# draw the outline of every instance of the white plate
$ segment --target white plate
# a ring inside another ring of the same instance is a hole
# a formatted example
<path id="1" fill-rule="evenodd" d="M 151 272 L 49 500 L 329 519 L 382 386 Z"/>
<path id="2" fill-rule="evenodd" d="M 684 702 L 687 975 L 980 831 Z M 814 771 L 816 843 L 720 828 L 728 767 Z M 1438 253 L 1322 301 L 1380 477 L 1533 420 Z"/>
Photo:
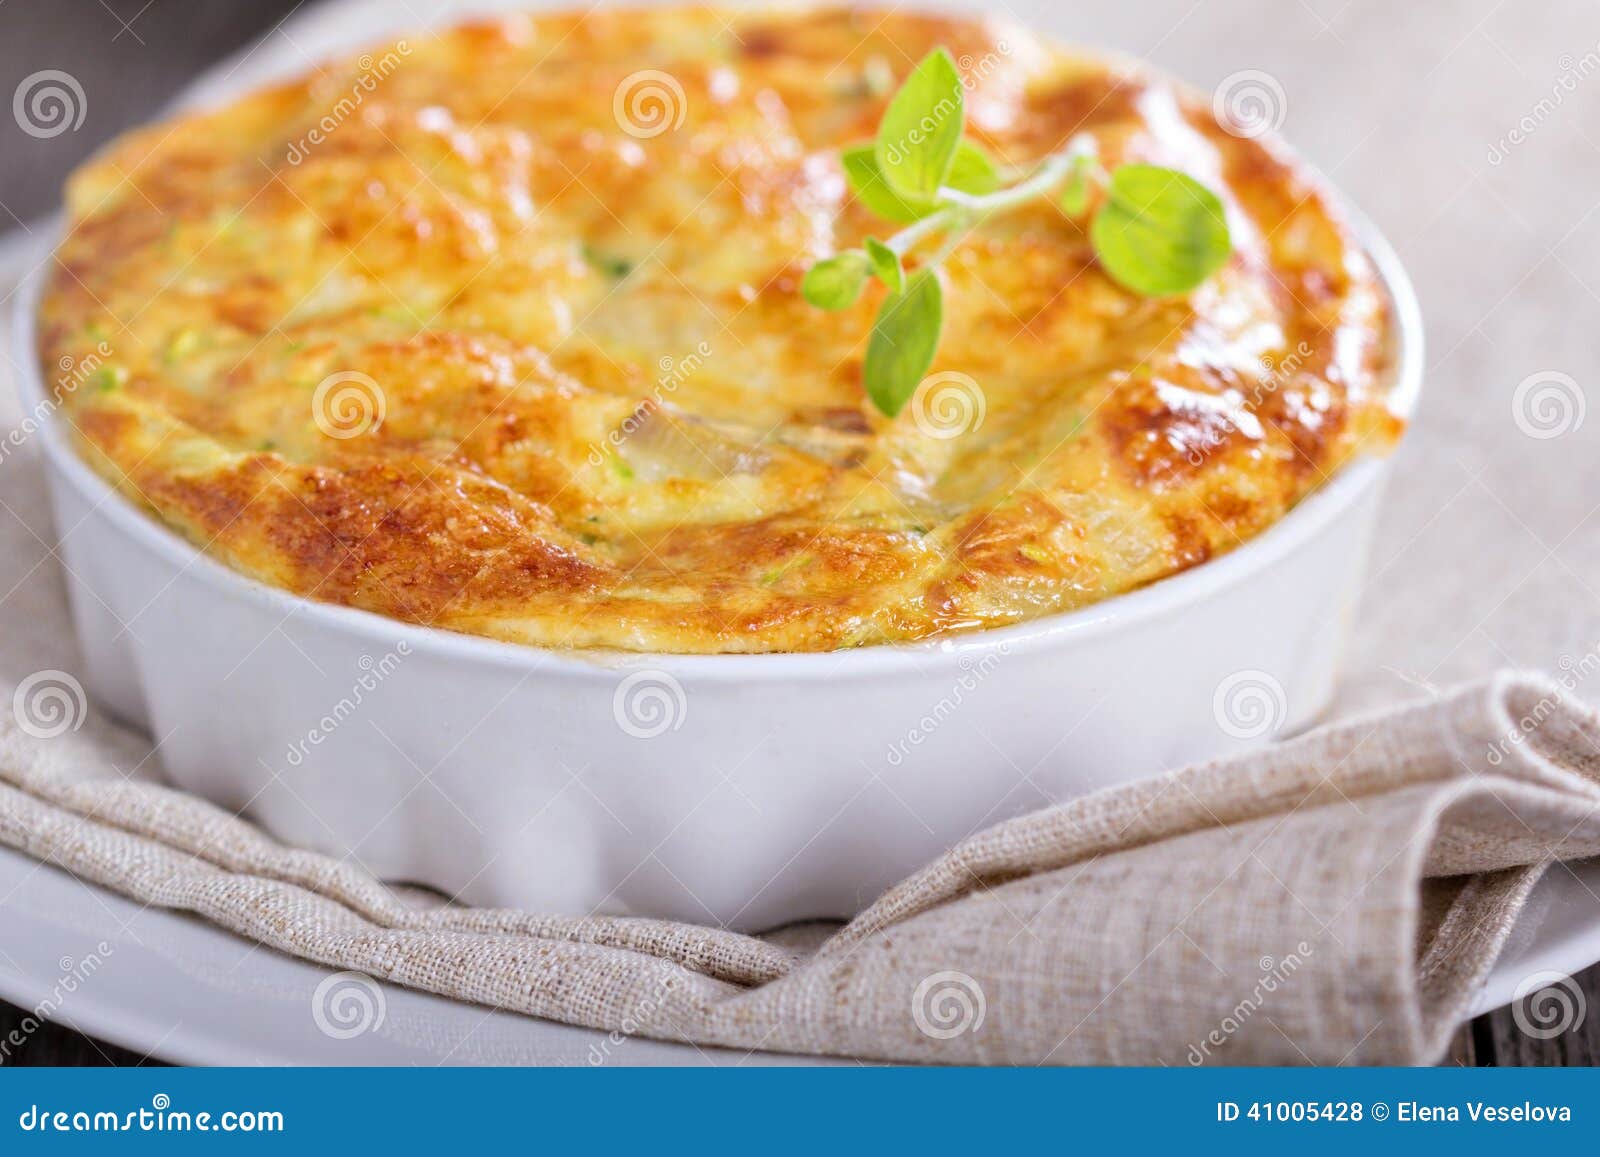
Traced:
<path id="1" fill-rule="evenodd" d="M 0 848 L 0 998 L 29 1011 L 55 1001 L 49 1020 L 134 1051 L 177 1063 L 216 1065 L 760 1065 L 822 1062 L 773 1054 L 697 1048 L 582 1029 L 451 1000 L 396 986 L 365 981 L 349 987 L 343 1013 L 317 990 L 337 971 L 265 949 L 188 914 L 141 905 L 7 848 Z M 319 1028 L 318 1010 L 335 1035 Z"/>
<path id="2" fill-rule="evenodd" d="M 391 985 L 352 990 L 384 1011 L 381 1020 L 367 1013 L 344 1023 L 367 1026 L 353 1035 L 330 1035 L 317 1026 L 318 991 L 333 971 L 266 950 L 189 915 L 143 906 L 8 849 L 0 848 L 0 997 L 27 1010 L 56 1001 L 49 1019 L 137 1052 L 180 1063 L 222 1065 L 435 1065 L 709 1065 L 837 1063 L 810 1058 L 696 1048 L 582 1029 L 461 1003 Z M 1600 860 L 1568 868 L 1554 868 L 1536 890 L 1504 954 L 1472 1008 L 1474 1016 L 1508 1003 L 1523 980 L 1542 972 L 1572 973 L 1600 959 Z M 84 978 L 66 993 L 63 981 L 76 975 Z"/>

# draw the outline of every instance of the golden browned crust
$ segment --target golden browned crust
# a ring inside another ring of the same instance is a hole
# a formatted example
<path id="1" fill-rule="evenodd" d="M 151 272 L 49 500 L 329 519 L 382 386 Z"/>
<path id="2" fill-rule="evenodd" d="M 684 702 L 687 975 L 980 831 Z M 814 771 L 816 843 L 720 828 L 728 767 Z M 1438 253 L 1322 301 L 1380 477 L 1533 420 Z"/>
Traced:
<path id="1" fill-rule="evenodd" d="M 468 632 L 548 646 L 699 652 L 819 650 L 1005 624 L 1082 606 L 1206 561 L 1266 528 L 1352 456 L 1398 432 L 1385 406 L 1391 323 L 1381 285 L 1323 187 L 1275 145 L 1222 132 L 1205 104 L 1127 65 L 1066 54 L 1007 24 L 830 9 L 775 14 L 649 9 L 511 19 L 403 41 L 221 109 L 130 133 L 77 172 L 68 189 L 70 224 L 41 313 L 42 362 L 73 367 L 66 409 L 95 468 L 170 525 L 243 572 L 311 597 Z M 1139 300 L 1100 273 L 1081 228 L 1047 203 L 988 223 L 946 263 L 946 333 L 930 384 L 897 420 L 884 419 L 864 402 L 859 373 L 876 290 L 846 315 L 817 313 L 797 292 L 806 264 L 881 228 L 846 196 L 838 148 L 871 136 L 895 77 L 942 43 L 967 73 L 970 132 L 1009 163 L 1026 163 L 1089 131 L 1107 163 L 1145 159 L 1186 169 L 1224 194 L 1239 250 L 1221 274 L 1183 300 Z"/>

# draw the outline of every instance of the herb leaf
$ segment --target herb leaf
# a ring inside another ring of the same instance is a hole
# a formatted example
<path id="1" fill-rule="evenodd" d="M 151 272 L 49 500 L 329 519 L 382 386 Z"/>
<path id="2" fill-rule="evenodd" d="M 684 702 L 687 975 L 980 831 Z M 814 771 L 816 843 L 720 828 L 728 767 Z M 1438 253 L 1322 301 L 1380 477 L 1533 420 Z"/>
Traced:
<path id="1" fill-rule="evenodd" d="M 864 384 L 868 395 L 881 412 L 890 417 L 896 416 L 916 390 L 935 355 L 942 326 L 942 289 L 935 270 L 923 268 L 910 277 L 903 292 L 886 298 L 878 314 L 870 337 L 864 365 Z"/>
<path id="2" fill-rule="evenodd" d="M 938 204 L 931 199 L 914 201 L 901 197 L 888 183 L 878 166 L 875 145 L 862 145 L 845 150 L 840 159 L 849 189 L 875 216 L 904 225 L 936 211 Z"/>
<path id="3" fill-rule="evenodd" d="M 825 310 L 840 310 L 848 308 L 857 301 L 874 269 L 873 262 L 863 250 L 852 249 L 815 263 L 805 274 L 801 286 L 802 295 L 812 305 Z"/>
<path id="4" fill-rule="evenodd" d="M 878 164 L 875 144 L 850 147 L 841 155 L 841 164 L 849 189 L 875 216 L 901 224 L 911 223 L 938 210 L 942 206 L 936 197 L 916 198 L 903 196 L 890 185 Z M 982 148 L 967 140 L 961 140 L 944 183 L 946 187 L 972 195 L 983 195 L 997 190 L 1001 183 L 994 161 Z"/>
<path id="5" fill-rule="evenodd" d="M 906 281 L 904 271 L 898 254 L 888 246 L 874 238 L 868 238 L 865 242 L 865 249 L 871 264 L 873 274 L 894 292 L 898 294 L 904 290 Z"/>
<path id="6" fill-rule="evenodd" d="M 1111 175 L 1107 199 L 1091 224 L 1090 238 L 1101 264 L 1112 278 L 1135 293 L 1156 297 L 1186 293 L 1205 281 L 1227 261 L 1233 249 L 1223 206 L 1216 194 L 1187 175 L 1171 169 L 1145 164 L 1119 166 Z"/>
<path id="7" fill-rule="evenodd" d="M 1153 165 L 1128 163 L 1108 173 L 1098 160 L 1096 140 L 1080 132 L 1059 149 L 1024 168 L 999 166 L 980 145 L 965 139 L 963 80 L 948 52 L 940 47 L 922 60 L 891 99 L 874 142 L 843 150 L 840 164 L 855 199 L 876 216 L 904 226 L 886 241 L 868 237 L 862 245 L 816 263 L 801 282 L 804 298 L 823 309 L 840 310 L 857 303 L 870 277 L 888 286 L 870 337 L 863 372 L 866 393 L 882 414 L 896 416 L 916 390 L 937 352 L 943 317 L 942 289 L 936 270 L 978 222 L 1051 196 L 1069 217 L 1082 219 L 1103 190 L 1089 226 L 1089 239 L 1106 274 L 1131 292 L 1154 297 L 1185 294 L 1226 264 L 1233 250 L 1224 208 L 1217 195 L 1184 173 Z M 921 258 L 909 277 L 901 259 L 932 239 L 939 239 L 938 251 Z"/>
<path id="8" fill-rule="evenodd" d="M 945 186 L 970 195 L 982 195 L 993 192 L 1000 187 L 1001 182 L 997 167 L 993 159 L 983 148 L 964 138 L 959 144 L 950 169 L 945 179 Z"/>
<path id="9" fill-rule="evenodd" d="M 914 201 L 935 198 L 950 171 L 964 128 L 964 94 L 960 74 L 948 51 L 940 47 L 922 59 L 892 99 L 880 124 L 874 150 L 878 168 L 893 191 Z"/>

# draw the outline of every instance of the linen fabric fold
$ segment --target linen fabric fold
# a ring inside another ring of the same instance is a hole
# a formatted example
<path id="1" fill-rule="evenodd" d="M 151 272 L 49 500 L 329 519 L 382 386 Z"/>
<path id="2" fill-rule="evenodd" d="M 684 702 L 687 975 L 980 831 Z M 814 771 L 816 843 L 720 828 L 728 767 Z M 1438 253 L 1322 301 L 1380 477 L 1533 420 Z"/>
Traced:
<path id="1" fill-rule="evenodd" d="M 1505 672 L 1479 684 L 1237 757 L 1145 780 L 1011 820 L 969 838 L 830 934 L 758 936 L 629 917 L 569 917 L 428 903 L 388 888 L 349 863 L 279 845 L 248 822 L 200 800 L 122 773 L 141 741 L 104 724 L 40 739 L 0 716 L 0 841 L 142 902 L 187 910 L 285 953 L 464 1000 L 601 1029 L 715 1046 L 914 1062 L 991 1064 L 1422 1063 L 1438 1059 L 1501 948 L 1534 882 L 1551 863 L 1600 854 L 1600 718 L 1543 680 Z"/>

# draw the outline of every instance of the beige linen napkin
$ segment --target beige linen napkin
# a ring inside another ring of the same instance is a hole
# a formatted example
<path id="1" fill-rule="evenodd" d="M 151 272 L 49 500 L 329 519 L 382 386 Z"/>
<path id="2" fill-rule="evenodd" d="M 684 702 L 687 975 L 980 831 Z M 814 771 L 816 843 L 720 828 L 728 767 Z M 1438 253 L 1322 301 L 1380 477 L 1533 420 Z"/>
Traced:
<path id="1" fill-rule="evenodd" d="M 249 824 L 188 795 L 118 775 L 110 759 L 138 744 L 100 725 L 46 740 L 25 735 L 9 714 L 0 719 L 0 841 L 147 903 L 188 910 L 285 952 L 454 997 L 607 1030 L 704 1044 L 897 1060 L 963 1063 L 1418 1063 L 1436 1059 L 1499 950 L 1531 886 L 1551 860 L 1600 854 L 1600 719 L 1540 680 L 1506 675 L 1415 706 L 1326 729 L 1248 756 L 1169 774 L 1006 822 L 965 841 L 809 952 L 725 931 L 629 918 L 564 919 L 510 911 L 415 906 L 348 864 L 280 846 Z"/>

